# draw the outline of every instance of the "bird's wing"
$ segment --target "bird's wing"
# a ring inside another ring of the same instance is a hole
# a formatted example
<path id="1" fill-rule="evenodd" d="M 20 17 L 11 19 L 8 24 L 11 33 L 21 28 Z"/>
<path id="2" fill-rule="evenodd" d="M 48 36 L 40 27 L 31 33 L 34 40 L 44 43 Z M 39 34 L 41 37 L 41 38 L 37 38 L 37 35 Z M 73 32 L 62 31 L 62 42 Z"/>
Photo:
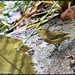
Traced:
<path id="1" fill-rule="evenodd" d="M 48 39 L 53 40 L 60 38 L 62 38 L 67 35 L 69 34 L 65 34 L 61 33 L 62 34 L 58 34 L 48 38 Z"/>

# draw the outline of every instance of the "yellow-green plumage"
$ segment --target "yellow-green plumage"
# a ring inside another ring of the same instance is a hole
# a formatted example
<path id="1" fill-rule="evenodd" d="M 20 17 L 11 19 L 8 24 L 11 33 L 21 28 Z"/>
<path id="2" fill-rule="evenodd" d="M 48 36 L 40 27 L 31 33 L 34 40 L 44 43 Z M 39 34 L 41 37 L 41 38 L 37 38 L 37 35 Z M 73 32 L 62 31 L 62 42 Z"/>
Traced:
<path id="1" fill-rule="evenodd" d="M 37 30 L 44 41 L 48 42 L 46 43 L 54 44 L 56 47 L 59 46 L 60 43 L 65 40 L 73 36 L 71 35 L 66 33 L 62 33 L 54 31 L 49 31 L 48 29 L 38 28 Z"/>

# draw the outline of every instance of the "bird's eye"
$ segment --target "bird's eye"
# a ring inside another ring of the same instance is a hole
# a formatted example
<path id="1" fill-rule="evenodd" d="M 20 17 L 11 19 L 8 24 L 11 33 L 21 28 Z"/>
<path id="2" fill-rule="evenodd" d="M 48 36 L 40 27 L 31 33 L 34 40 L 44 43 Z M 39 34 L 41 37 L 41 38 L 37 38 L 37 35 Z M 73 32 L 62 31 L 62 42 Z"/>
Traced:
<path id="1" fill-rule="evenodd" d="M 41 30 L 43 29 L 38 29 Z"/>

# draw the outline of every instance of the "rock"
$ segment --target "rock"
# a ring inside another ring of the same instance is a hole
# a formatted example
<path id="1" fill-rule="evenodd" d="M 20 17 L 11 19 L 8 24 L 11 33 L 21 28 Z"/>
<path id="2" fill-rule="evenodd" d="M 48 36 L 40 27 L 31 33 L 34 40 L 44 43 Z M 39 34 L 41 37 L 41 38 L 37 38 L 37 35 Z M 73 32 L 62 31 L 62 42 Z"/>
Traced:
<path id="1" fill-rule="evenodd" d="M 70 19 L 74 19 L 75 17 L 75 5 L 73 6 L 72 6 L 66 10 L 61 14 L 61 19 L 63 20 Z"/>

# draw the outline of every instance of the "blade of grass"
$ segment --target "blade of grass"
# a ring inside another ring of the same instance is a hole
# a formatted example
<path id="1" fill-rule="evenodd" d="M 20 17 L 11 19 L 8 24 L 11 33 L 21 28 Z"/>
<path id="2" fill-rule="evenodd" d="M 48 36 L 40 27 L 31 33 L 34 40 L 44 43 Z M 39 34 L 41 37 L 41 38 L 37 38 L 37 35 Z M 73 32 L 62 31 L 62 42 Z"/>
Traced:
<path id="1" fill-rule="evenodd" d="M 37 26 L 40 22 L 37 23 L 32 25 L 30 25 L 26 28 L 32 28 Z M 46 23 L 49 19 L 47 19 L 43 21 L 42 24 Z"/>
<path id="2" fill-rule="evenodd" d="M 22 17 L 26 12 L 30 4 L 31 0 L 27 0 L 29 1 L 25 1 L 26 7 L 24 13 L 23 12 Z"/>
<path id="3" fill-rule="evenodd" d="M 1 27 L 0 30 L 0 31 L 5 27 L 7 26 L 5 25 Z"/>
<path id="4" fill-rule="evenodd" d="M 14 6 L 11 7 L 8 11 L 8 12 L 3 14 L 4 15 L 10 14 L 8 13 L 14 10 L 13 9 L 17 8 L 18 7 L 22 6 L 22 4 L 18 1 L 17 1 Z"/>
<path id="5" fill-rule="evenodd" d="M 25 41 L 21 44 L 17 50 L 21 50 L 19 49 L 28 41 L 30 37 L 34 34 L 35 30 L 37 30 L 44 20 L 48 15 L 50 12 L 51 14 L 52 9 L 55 7 L 58 2 L 57 0 L 55 3 L 48 12 L 44 17 L 43 16 L 41 21 L 33 31 Z"/>

